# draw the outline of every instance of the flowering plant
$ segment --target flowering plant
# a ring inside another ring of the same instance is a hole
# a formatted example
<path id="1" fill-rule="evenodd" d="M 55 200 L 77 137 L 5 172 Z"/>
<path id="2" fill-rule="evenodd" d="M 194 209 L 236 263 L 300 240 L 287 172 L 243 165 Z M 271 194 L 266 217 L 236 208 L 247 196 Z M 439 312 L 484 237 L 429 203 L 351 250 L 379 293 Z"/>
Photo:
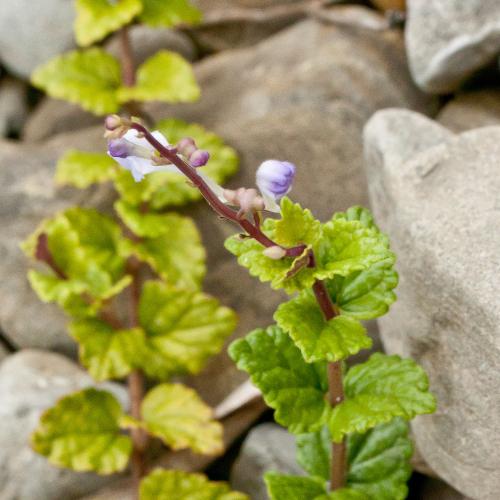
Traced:
<path id="1" fill-rule="evenodd" d="M 109 134 L 126 141 L 131 130 L 151 146 L 142 171 L 169 165 L 188 178 L 220 216 L 239 225 L 243 232 L 226 240 L 226 247 L 253 276 L 290 295 L 290 299 L 279 306 L 274 316 L 276 325 L 254 331 L 231 345 L 229 352 L 240 368 L 248 372 L 254 384 L 260 389 L 267 404 L 275 410 L 275 420 L 297 435 L 298 459 L 308 476 L 288 476 L 270 472 L 265 477 L 272 500 L 397 500 L 406 498 L 412 450 L 407 421 L 420 414 L 432 413 L 435 409 L 435 398 L 428 390 L 428 379 L 423 369 L 410 359 L 376 353 L 365 362 L 347 369 L 344 360 L 373 344 L 361 322 L 384 315 L 396 298 L 394 292 L 398 279 L 388 237 L 379 230 L 368 210 L 357 206 L 336 214 L 326 224 L 316 220 L 310 211 L 291 201 L 286 195 L 290 191 L 295 171 L 293 164 L 275 160 L 264 162 L 257 171 L 257 184 L 260 190 L 241 188 L 235 191 L 225 190 L 199 171 L 178 148 L 168 146 L 166 142 L 137 121 L 121 121 L 115 117 Z M 280 218 L 262 218 L 266 210 L 280 212 Z M 125 156 L 129 170 L 135 157 L 131 149 Z M 109 149 L 112 155 L 116 144 L 112 142 Z"/>
<path id="2" fill-rule="evenodd" d="M 196 190 L 182 181 L 171 166 L 129 127 L 131 123 L 112 116 L 106 120 L 110 141 L 109 154 L 70 150 L 59 160 L 56 177 L 58 183 L 81 188 L 111 180 L 119 195 L 114 205 L 116 218 L 89 208 L 72 207 L 43 222 L 22 246 L 26 254 L 50 269 L 32 269 L 27 277 L 41 300 L 58 304 L 70 317 L 69 332 L 79 345 L 79 359 L 97 382 L 127 377 L 131 412 L 127 413 L 114 395 L 105 389 L 88 388 L 66 396 L 43 414 L 32 438 L 32 447 L 56 466 L 107 474 L 123 471 L 130 463 L 137 493 L 141 500 L 188 498 L 194 493 L 221 500 L 244 500 L 246 496 L 229 490 L 227 484 L 210 482 L 203 475 L 159 469 L 147 474 L 155 458 L 150 455 L 154 438 L 173 450 L 190 449 L 199 454 L 218 455 L 223 449 L 222 426 L 213 418 L 213 412 L 190 387 L 170 381 L 174 376 L 200 373 L 209 358 L 219 352 L 236 325 L 235 313 L 201 290 L 205 271 L 205 253 L 197 228 L 191 219 L 165 210 L 200 198 Z M 80 50 L 56 57 L 35 71 L 32 81 L 52 96 L 69 100 L 98 115 L 123 109 L 146 117 L 139 101 L 160 100 L 167 102 L 192 101 L 200 94 L 190 64 L 175 53 L 161 51 L 135 70 L 127 26 L 136 20 L 156 27 L 196 21 L 200 13 L 186 0 L 77 0 L 76 40 L 84 47 L 120 28 L 121 63 L 100 48 Z M 211 155 L 211 165 L 201 168 L 219 183 L 237 170 L 237 154 L 218 137 L 199 126 L 172 119 L 159 121 L 154 137 L 167 149 L 165 135 L 178 144 L 175 149 L 194 165 L 202 167 Z M 160 382 L 147 392 L 152 381 Z M 134 182 L 153 172 L 139 184 Z M 130 171 L 118 167 L 116 160 Z M 195 137 L 183 142 L 184 136 Z"/>

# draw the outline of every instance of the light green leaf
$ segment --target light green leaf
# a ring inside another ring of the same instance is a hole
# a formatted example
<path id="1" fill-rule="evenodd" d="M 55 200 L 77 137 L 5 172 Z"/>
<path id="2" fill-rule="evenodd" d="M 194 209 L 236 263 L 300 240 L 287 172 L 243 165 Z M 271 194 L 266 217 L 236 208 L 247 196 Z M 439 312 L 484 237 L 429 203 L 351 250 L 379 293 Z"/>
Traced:
<path id="1" fill-rule="evenodd" d="M 136 360 L 144 350 L 144 332 L 139 328 L 116 330 L 106 323 L 97 319 L 87 319 L 72 322 L 69 326 L 70 335 L 80 344 L 79 353 L 81 363 L 86 367 L 93 378 L 98 381 L 126 377 L 137 364 Z"/>
<path id="2" fill-rule="evenodd" d="M 83 189 L 93 184 L 106 182 L 114 177 L 116 170 L 116 162 L 106 154 L 100 153 L 94 153 L 75 150 L 69 150 L 59 159 L 56 169 L 56 183 L 63 185 L 71 185 L 78 188 Z"/>
<path id="3" fill-rule="evenodd" d="M 170 27 L 182 24 L 195 24 L 201 21 L 201 12 L 191 4 L 189 0 L 142 0 L 144 7 L 139 19 L 144 23 L 154 27 Z"/>
<path id="4" fill-rule="evenodd" d="M 313 294 L 310 290 L 305 290 L 297 296 L 279 306 L 273 317 L 278 325 L 290 335 L 295 343 L 300 349 L 306 361 L 311 362 L 325 360 L 332 362 L 339 361 L 357 353 L 362 349 L 371 347 L 372 341 L 366 333 L 366 329 L 355 319 L 345 316 L 337 316 L 326 322 Z"/>
<path id="5" fill-rule="evenodd" d="M 315 500 L 373 500 L 360 491 L 350 488 L 342 488 L 342 489 L 334 491 L 316 498 Z"/>
<path id="6" fill-rule="evenodd" d="M 314 275 L 319 279 L 332 278 L 336 275 L 347 276 L 353 272 L 365 270 L 375 263 L 384 260 L 394 260 L 394 256 L 388 246 L 387 238 L 374 228 L 366 228 L 361 221 L 337 218 L 323 225 L 322 237 L 316 252 L 317 269 Z"/>
<path id="7" fill-rule="evenodd" d="M 264 477 L 268 491 L 271 500 L 314 500 L 326 494 L 325 482 L 317 478 L 298 476 L 290 476 L 269 472 L 267 472 Z"/>
<path id="8" fill-rule="evenodd" d="M 260 329 L 255 330 L 242 339 L 233 342 L 229 349 L 229 355 L 237 364 L 238 368 L 247 372 L 250 376 L 253 383 L 260 389 L 267 404 L 275 410 L 275 420 L 282 425 L 287 426 L 292 433 L 312 432 L 320 428 L 330 415 L 331 409 L 325 398 L 326 388 L 326 363 L 309 364 L 304 361 L 299 350 L 293 343 L 289 336 L 273 325 L 266 330 Z"/>
<path id="9" fill-rule="evenodd" d="M 323 426 L 321 429 L 315 432 L 304 434 L 300 434 L 296 436 L 297 457 L 297 462 L 309 475 L 322 478 L 326 481 L 330 480 L 331 466 L 331 451 L 332 443 L 329 430 L 327 426 Z"/>
<path id="10" fill-rule="evenodd" d="M 123 470 L 126 466 L 132 449 L 131 439 L 121 433 L 118 423 L 123 413 L 119 403 L 113 395 L 107 392 L 91 388 L 70 395 L 63 398 L 52 408 L 48 410 L 41 416 L 39 424 L 32 436 L 32 445 L 35 451 L 47 457 L 50 462 L 56 466 L 70 468 L 78 472 L 93 471 L 102 474 L 109 474 Z"/>
<path id="11" fill-rule="evenodd" d="M 435 398 L 428 390 L 429 386 L 427 376 L 424 370 L 411 359 L 402 359 L 396 355 L 390 356 L 375 352 L 367 362 L 357 365 L 349 370 L 344 380 L 345 400 L 334 408 L 330 419 L 329 426 L 334 441 L 339 442 L 345 434 L 353 432 L 362 433 L 381 423 L 389 422 L 393 418 L 399 416 L 409 420 L 419 414 L 431 413 L 435 411 Z"/>
<path id="12" fill-rule="evenodd" d="M 139 498 L 142 500 L 249 500 L 249 497 L 241 493 L 232 491 L 226 483 L 220 482 L 210 482 L 203 474 L 190 473 L 181 471 L 157 469 L 151 473 L 141 481 Z"/>
<path id="13" fill-rule="evenodd" d="M 373 264 L 365 270 L 355 272 L 346 277 L 336 276 L 326 284 L 332 299 L 339 307 L 341 313 L 354 318 L 362 320 L 374 319 L 386 313 L 392 303 L 397 299 L 393 289 L 398 285 L 398 274 L 393 268 L 393 259 L 389 258 Z"/>
<path id="14" fill-rule="evenodd" d="M 143 368 L 150 377 L 165 379 L 176 373 L 198 373 L 203 367 L 209 357 L 219 352 L 225 340 L 234 331 L 236 320 L 234 312 L 228 308 L 220 306 L 218 301 L 201 292 L 182 290 L 167 286 L 159 282 L 149 281 L 144 284 L 141 297 L 139 310 L 140 322 L 146 333 L 146 341 L 148 352 L 145 358 Z"/>
<path id="15" fill-rule="evenodd" d="M 305 254 L 296 258 L 286 257 L 279 260 L 275 260 L 268 257 L 263 254 L 264 247 L 258 242 L 252 238 L 241 238 L 238 234 L 229 238 L 225 242 L 225 248 L 234 255 L 238 257 L 238 263 L 244 267 L 248 268 L 250 275 L 257 277 L 263 282 L 270 282 L 272 289 L 278 289 L 282 288 L 289 294 L 311 287 L 314 282 L 314 276 L 315 270 L 310 268 L 305 267 L 296 273 L 292 272 L 298 262 L 304 259 Z M 264 233 L 274 241 L 275 229 L 276 221 L 272 219 L 266 219 L 262 227 Z"/>
<path id="16" fill-rule="evenodd" d="M 132 87 L 120 87 L 118 94 L 119 102 L 138 101 L 159 101 L 171 103 L 196 101 L 200 95 L 200 90 L 196 82 L 191 65 L 181 56 L 174 52 L 163 50 L 158 52 L 147 60 L 138 68 L 136 85 Z"/>
<path id="17" fill-rule="evenodd" d="M 32 84 L 52 97 L 65 100 L 79 105 L 84 109 L 98 115 L 116 112 L 119 108 L 119 103 L 117 97 L 117 90 L 121 83 L 120 66 L 115 58 L 100 48 L 93 48 L 83 51 L 73 51 L 53 58 L 36 69 L 32 75 Z"/>
<path id="18" fill-rule="evenodd" d="M 289 198 L 285 197 L 281 200 L 281 219 L 276 222 L 275 229 L 275 238 L 277 243 L 286 247 L 292 247 L 301 244 L 313 245 L 320 236 L 321 228 L 321 223 L 314 218 L 310 210 L 304 209 L 298 204 L 292 202 Z"/>
<path id="19" fill-rule="evenodd" d="M 347 209 L 346 212 L 339 212 L 334 215 L 333 219 L 344 219 L 348 221 L 353 221 L 351 220 L 359 221 L 364 227 L 372 229 L 379 231 L 379 229 L 375 223 L 373 216 L 370 210 L 364 207 L 360 206 L 354 206 Z"/>
<path id="20" fill-rule="evenodd" d="M 213 411 L 200 398 L 194 390 L 180 384 L 165 384 L 158 385 L 145 396 L 141 406 L 141 411 L 144 425 L 149 433 L 159 438 L 173 450 L 177 450 L 189 448 L 195 452 L 205 454 L 217 454 L 223 451 L 223 430 L 221 424 L 213 419 Z"/>
<path id="21" fill-rule="evenodd" d="M 107 35 L 117 30 L 124 25 L 129 24 L 136 15 L 141 12 L 142 8 L 141 0 L 76 0 L 76 13 L 77 15 L 74 26 L 77 43 L 81 46 L 88 46 L 102 39 Z"/>

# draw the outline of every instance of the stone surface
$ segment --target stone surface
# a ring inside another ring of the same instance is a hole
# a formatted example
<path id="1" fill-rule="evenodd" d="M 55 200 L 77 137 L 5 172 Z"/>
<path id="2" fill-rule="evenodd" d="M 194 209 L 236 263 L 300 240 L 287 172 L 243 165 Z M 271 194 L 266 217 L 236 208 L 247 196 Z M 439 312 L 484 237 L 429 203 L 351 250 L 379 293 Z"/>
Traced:
<path id="1" fill-rule="evenodd" d="M 69 189 L 59 189 L 54 185 L 53 178 L 57 160 L 68 148 L 73 147 L 89 150 L 101 150 L 105 147 L 101 129 L 95 129 L 90 131 L 73 134 L 62 135 L 44 145 L 24 145 L 7 141 L 0 141 L 0 224 L 2 228 L 2 238 L 0 242 L 0 297 L 0 324 L 5 335 L 17 346 L 53 349 L 66 352 L 74 352 L 75 345 L 65 332 L 65 320 L 63 314 L 55 305 L 42 303 L 31 289 L 26 277 L 27 269 L 31 264 L 21 251 L 19 245 L 38 225 L 43 217 L 48 217 L 65 208 L 73 205 L 104 206 L 110 198 L 110 188 L 102 187 L 84 191 Z"/>
<path id="2" fill-rule="evenodd" d="M 233 466 L 230 479 L 231 485 L 234 489 L 251 495 L 252 500 L 269 500 L 263 478 L 264 473 L 270 471 L 280 472 L 285 474 L 298 475 L 304 474 L 302 470 L 297 464 L 295 459 L 296 449 L 294 436 L 281 427 L 273 423 L 265 423 L 252 429 L 242 446 L 237 460 Z"/>
<path id="3" fill-rule="evenodd" d="M 422 486 L 416 497 L 423 500 L 471 500 L 457 491 L 444 482 L 434 478 L 425 478 Z"/>
<path id="4" fill-rule="evenodd" d="M 36 426 L 42 412 L 53 405 L 62 396 L 89 386 L 93 384 L 92 379 L 74 363 L 57 354 L 34 350 L 26 350 L 10 356 L 0 364 L 0 415 L 2 423 L 0 432 L 0 500 L 58 500 L 63 498 L 69 500 L 93 491 L 109 482 L 112 478 L 88 473 L 84 474 L 52 466 L 45 458 L 32 451 L 29 445 L 29 436 Z M 106 383 L 99 386 L 111 390 L 126 407 L 126 390 L 117 384 Z"/>
<path id="5" fill-rule="evenodd" d="M 438 399 L 438 409 L 434 415 L 416 418 L 413 426 L 419 450 L 431 469 L 463 494 L 477 500 L 495 500 L 500 487 L 500 437 L 497 431 L 500 424 L 500 398 L 497 375 L 500 368 L 500 304 L 495 277 L 500 274 L 500 217 L 500 179 L 498 175 L 500 156 L 500 127 L 486 127 L 456 135 L 422 116 L 405 110 L 386 110 L 376 113 L 365 128 L 365 157 L 371 201 L 378 221 L 392 239 L 400 274 L 399 299 L 389 314 L 379 320 L 383 342 L 388 351 L 412 357 L 422 364 L 429 374 L 432 388 Z"/>
<path id="6" fill-rule="evenodd" d="M 73 0 L 41 0 L 34 2 L 30 0 L 3 0 L 0 12 L 0 60 L 12 73 L 25 79 L 29 79 L 31 72 L 39 65 L 57 54 L 73 48 L 75 44 L 73 34 L 73 22 L 75 15 Z"/>
<path id="7" fill-rule="evenodd" d="M 23 82 L 10 78 L 5 78 L 0 81 L 0 137 L 18 135 L 28 114 L 27 93 L 27 87 Z"/>
<path id="8" fill-rule="evenodd" d="M 437 117 L 437 121 L 441 124 L 455 132 L 461 132 L 476 128 L 493 125 L 500 125 L 500 90 L 491 89 L 470 92 L 466 92 L 459 94 L 447 104 L 440 112 Z"/>
<path id="9" fill-rule="evenodd" d="M 493 61 L 500 51 L 500 3 L 496 0 L 408 0 L 408 15 L 405 33 L 407 50 L 410 66 L 414 79 L 421 88 L 431 93 L 447 93 L 455 90 L 476 70 Z"/>

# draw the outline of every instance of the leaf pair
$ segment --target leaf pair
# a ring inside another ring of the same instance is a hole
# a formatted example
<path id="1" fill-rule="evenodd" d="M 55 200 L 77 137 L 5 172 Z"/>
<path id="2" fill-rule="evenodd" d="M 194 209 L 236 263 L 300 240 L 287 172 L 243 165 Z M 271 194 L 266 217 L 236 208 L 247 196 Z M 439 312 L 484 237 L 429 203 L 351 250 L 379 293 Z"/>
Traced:
<path id="1" fill-rule="evenodd" d="M 137 71 L 137 83 L 132 87 L 123 87 L 121 81 L 121 66 L 117 59 L 100 48 L 91 48 L 83 51 L 77 50 L 55 57 L 36 69 L 32 75 L 32 83 L 52 97 L 65 100 L 80 105 L 83 109 L 99 115 L 117 112 L 122 104 L 132 100 L 141 101 L 157 100 L 170 103 L 196 101 L 199 97 L 200 91 L 189 63 L 176 53 L 165 50 L 160 51 L 142 64 Z"/>
<path id="2" fill-rule="evenodd" d="M 409 420 L 418 414 L 431 413 L 435 410 L 435 399 L 428 391 L 428 380 L 424 370 L 411 360 L 377 353 L 371 356 L 369 360 L 349 370 L 344 381 L 345 400 L 332 409 L 325 397 L 327 391 L 326 366 L 325 362 L 306 363 L 299 350 L 288 336 L 277 327 L 271 327 L 266 330 L 256 330 L 243 339 L 238 340 L 230 346 L 229 354 L 240 368 L 248 372 L 253 382 L 262 392 L 266 403 L 275 410 L 275 420 L 294 433 L 316 432 L 324 425 L 329 426 L 333 441 L 340 442 L 346 434 L 354 432 L 363 433 L 381 423 L 386 423 L 398 416 Z"/>
<path id="3" fill-rule="evenodd" d="M 86 46 L 90 45 L 101 40 L 109 34 L 130 23 L 136 17 L 142 22 L 154 27 L 170 27 L 180 24 L 193 24 L 199 22 L 202 14 L 187 0 L 119 0 L 115 1 L 105 0 L 76 0 L 75 36 L 79 45 Z"/>
<path id="4" fill-rule="evenodd" d="M 141 423 L 137 422 L 125 415 L 118 400 L 109 392 L 89 388 L 62 398 L 57 404 L 42 415 L 38 426 L 32 436 L 32 447 L 39 453 L 47 457 L 52 464 L 62 467 L 67 467 L 79 472 L 92 471 L 102 474 L 109 474 L 123 470 L 127 465 L 132 449 L 131 437 L 122 433 L 122 429 L 139 426 L 174 449 L 190 448 L 199 453 L 212 454 L 222 451 L 222 428 L 218 422 L 212 420 L 212 411 L 198 396 L 194 390 L 178 384 L 161 384 L 148 393 L 141 404 Z"/>

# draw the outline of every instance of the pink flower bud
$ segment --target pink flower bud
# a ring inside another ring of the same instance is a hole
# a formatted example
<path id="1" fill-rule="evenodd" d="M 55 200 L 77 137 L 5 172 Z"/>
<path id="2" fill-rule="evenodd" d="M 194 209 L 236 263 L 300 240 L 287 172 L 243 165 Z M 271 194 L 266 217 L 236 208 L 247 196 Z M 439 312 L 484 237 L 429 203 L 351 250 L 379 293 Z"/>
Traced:
<path id="1" fill-rule="evenodd" d="M 208 151 L 197 149 L 190 155 L 189 160 L 192 166 L 196 167 L 200 167 L 206 165 L 210 157 Z"/>
<path id="2" fill-rule="evenodd" d="M 286 250 L 278 246 L 272 246 L 267 248 L 262 252 L 265 256 L 274 260 L 279 260 L 285 256 L 286 254 Z"/>
<path id="3" fill-rule="evenodd" d="M 177 149 L 184 157 L 189 158 L 197 149 L 195 142 L 192 138 L 188 137 L 181 139 L 177 145 Z"/>

